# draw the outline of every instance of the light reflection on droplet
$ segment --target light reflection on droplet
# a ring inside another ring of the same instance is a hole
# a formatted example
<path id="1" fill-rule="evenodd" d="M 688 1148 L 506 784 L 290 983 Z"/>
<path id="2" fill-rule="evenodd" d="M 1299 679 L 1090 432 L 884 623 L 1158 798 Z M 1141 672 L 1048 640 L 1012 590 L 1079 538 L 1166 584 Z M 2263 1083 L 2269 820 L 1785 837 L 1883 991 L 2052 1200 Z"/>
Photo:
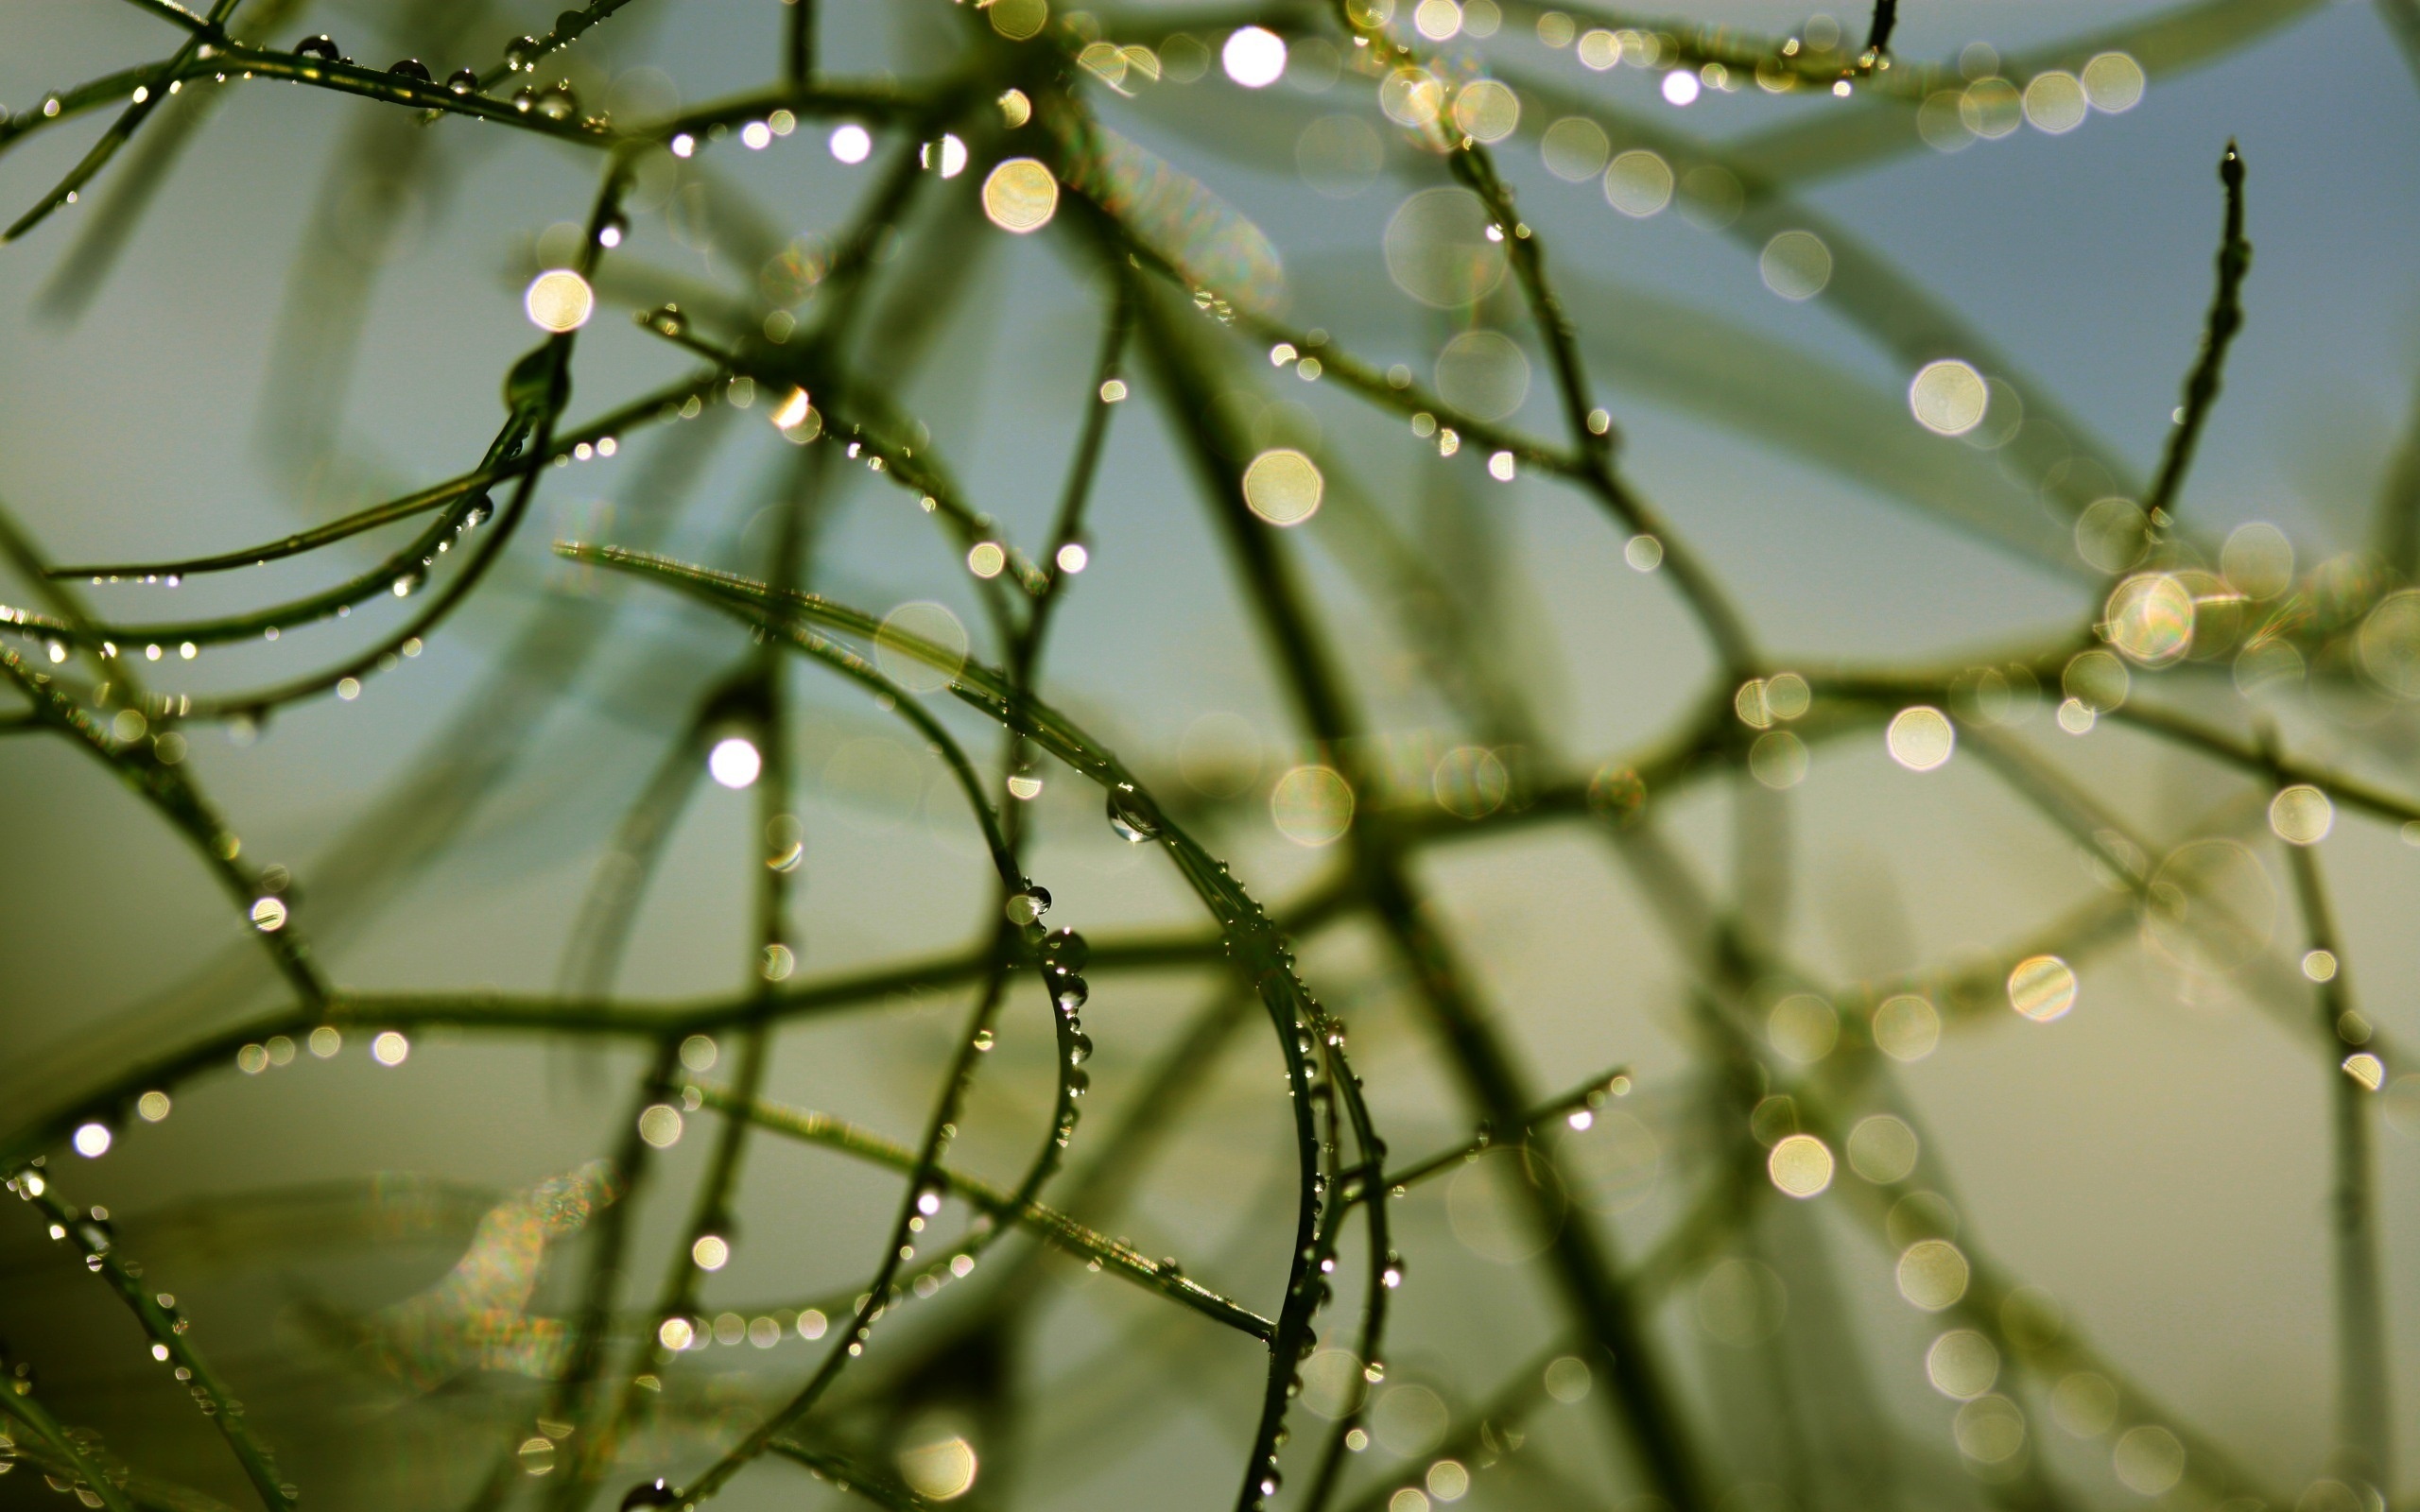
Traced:
<path id="1" fill-rule="evenodd" d="M 2279 838 L 2297 846 L 2313 846 L 2325 838 L 2332 829 L 2334 815 L 2333 804 L 2325 793 L 2309 784 L 2295 784 L 2278 791 L 2268 807 L 2271 829 Z"/>
<path id="2" fill-rule="evenodd" d="M 999 163 L 986 179 L 980 193 L 986 215 L 999 228 L 1021 235 L 1046 225 L 1054 217 L 1059 197 L 1058 182 L 1047 166 L 1033 158 L 1016 158 Z"/>
<path id="3" fill-rule="evenodd" d="M 1309 519 L 1320 507 L 1325 483 L 1316 464 L 1303 452 L 1287 447 L 1259 453 L 1245 471 L 1242 485 L 1245 500 L 1253 514 L 1272 524 L 1288 527 Z"/>
<path id="4" fill-rule="evenodd" d="M 2014 1009 L 2035 1022 L 2050 1022 L 2063 1016 L 2074 1006 L 2078 992 L 2077 979 L 2072 969 L 2059 956 L 2045 954 L 2029 957 L 2016 965 L 2007 979 L 2007 993 Z"/>
<path id="5" fill-rule="evenodd" d="M 529 284 L 525 294 L 525 310 L 531 322 L 545 331 L 558 334 L 577 330 L 585 324 L 595 310 L 595 295 L 589 284 L 579 273 L 564 267 L 542 273 Z"/>
<path id="6" fill-rule="evenodd" d="M 1910 409 L 1918 422 L 1936 434 L 1954 437 L 1971 431 L 1982 421 L 1990 396 L 1983 377 L 1972 365 L 1954 359 L 1940 359 L 1923 366 L 1911 382 L 1909 392 Z"/>
<path id="7" fill-rule="evenodd" d="M 1298 765 L 1281 776 L 1270 795 L 1270 805 L 1272 821 L 1286 838 L 1300 846 L 1316 849 L 1334 843 L 1349 830 L 1355 807 L 1354 792 L 1341 774 L 1325 765 Z"/>
<path id="8" fill-rule="evenodd" d="M 1947 763 L 1955 749 L 1955 728 L 1943 711 L 1920 704 L 1902 711 L 1892 720 L 1886 734 L 1887 749 L 1893 760 L 1910 771 L 1928 772 Z"/>
<path id="9" fill-rule="evenodd" d="M 1820 1194 L 1830 1185 L 1835 1170 L 1835 1158 L 1821 1139 L 1802 1133 L 1786 1136 L 1772 1147 L 1768 1160 L 1768 1173 L 1774 1186 L 1789 1196 L 1804 1199 Z"/>

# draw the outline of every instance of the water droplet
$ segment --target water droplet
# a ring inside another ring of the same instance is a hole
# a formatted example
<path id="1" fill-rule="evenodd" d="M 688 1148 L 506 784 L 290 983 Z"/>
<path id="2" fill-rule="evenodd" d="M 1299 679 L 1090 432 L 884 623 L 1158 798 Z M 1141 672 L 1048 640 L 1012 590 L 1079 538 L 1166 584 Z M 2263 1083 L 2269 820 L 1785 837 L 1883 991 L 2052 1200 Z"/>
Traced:
<path id="1" fill-rule="evenodd" d="M 1072 1013 L 1083 1006 L 1088 1000 L 1088 986 L 1081 977 L 1071 974 L 1063 978 L 1057 987 L 1056 993 L 1058 1003 L 1062 1012 Z"/>
<path id="2" fill-rule="evenodd" d="M 1011 923 L 1022 925 L 1035 922 L 1047 912 L 1051 904 L 1051 897 L 1047 890 L 1038 885 L 1028 885 L 1026 888 L 1011 895 L 1006 902 L 1005 914 Z"/>
<path id="3" fill-rule="evenodd" d="M 312 56 L 335 62 L 340 55 L 337 45 L 327 34 L 320 34 L 305 39 L 295 45 L 294 51 L 297 57 Z"/>
<path id="4" fill-rule="evenodd" d="M 389 75 L 425 84 L 433 82 L 433 77 L 427 67 L 415 59 L 406 58 L 390 65 L 388 71 Z"/>
<path id="5" fill-rule="evenodd" d="M 1150 799 L 1127 783 L 1118 783 L 1109 787 L 1106 805 L 1107 817 L 1115 833 L 1130 843 L 1139 844 L 1158 837 L 1162 823 L 1155 806 Z"/>
<path id="6" fill-rule="evenodd" d="M 423 579 L 419 573 L 407 573 L 395 578 L 391 586 L 394 596 L 401 598 L 409 596 L 420 585 Z"/>
<path id="7" fill-rule="evenodd" d="M 1087 1073 L 1078 1070 L 1069 1072 L 1066 1082 L 1067 1095 L 1072 1098 L 1080 1098 L 1085 1095 L 1089 1089 L 1089 1077 Z"/>
<path id="8" fill-rule="evenodd" d="M 1081 935 L 1070 929 L 1063 929 L 1046 936 L 1040 945 L 1040 954 L 1045 961 L 1062 971 L 1070 972 L 1080 971 L 1089 961 L 1089 945 Z"/>
<path id="9" fill-rule="evenodd" d="M 620 1503 L 620 1512 L 637 1512 L 637 1509 L 668 1506 L 674 1504 L 679 1498 L 665 1479 L 658 1478 L 634 1486 L 627 1492 Z"/>
<path id="10" fill-rule="evenodd" d="M 1093 1042 L 1087 1035 L 1078 1032 L 1071 1037 L 1069 1055 L 1071 1064 L 1080 1064 L 1090 1057 L 1094 1049 Z"/>
<path id="11" fill-rule="evenodd" d="M 491 495 L 483 491 L 474 497 L 463 516 L 463 524 L 466 528 L 475 528 L 485 524 L 493 515 L 493 504 Z"/>
<path id="12" fill-rule="evenodd" d="M 505 50 L 506 62 L 510 69 L 518 71 L 534 66 L 535 60 L 544 53 L 537 38 L 526 35 L 510 43 Z"/>
<path id="13" fill-rule="evenodd" d="M 575 90 L 568 81 L 559 81 L 539 99 L 537 108 L 540 113 L 547 119 L 558 121 L 568 120 L 578 113 L 579 100 Z"/>
<path id="14" fill-rule="evenodd" d="M 989 1029 L 980 1029 L 975 1034 L 972 1040 L 973 1047 L 979 1053 L 991 1051 L 996 1041 L 994 1032 Z"/>
<path id="15" fill-rule="evenodd" d="M 452 74 L 446 81 L 447 90 L 458 95 L 467 95 L 475 92 L 478 85 L 478 76 L 475 70 L 465 67 Z"/>
<path id="16" fill-rule="evenodd" d="M 511 105 L 519 112 L 527 113 L 535 102 L 536 95 L 529 89 L 524 88 L 516 91 L 510 98 Z"/>

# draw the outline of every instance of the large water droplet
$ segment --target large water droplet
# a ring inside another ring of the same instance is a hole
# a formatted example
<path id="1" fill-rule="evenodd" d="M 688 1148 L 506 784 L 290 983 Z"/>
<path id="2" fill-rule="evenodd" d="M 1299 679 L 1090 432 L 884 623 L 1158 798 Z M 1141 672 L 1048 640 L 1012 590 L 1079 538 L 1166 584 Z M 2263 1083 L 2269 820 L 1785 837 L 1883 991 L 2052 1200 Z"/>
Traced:
<path id="1" fill-rule="evenodd" d="M 450 92 L 458 95 L 467 95 L 475 92 L 478 85 L 478 76 L 475 70 L 465 67 L 458 70 L 446 79 L 446 86 Z"/>
<path id="2" fill-rule="evenodd" d="M 341 53 L 337 45 L 327 34 L 319 34 L 302 40 L 295 45 L 294 51 L 297 56 L 312 56 L 330 61 L 336 61 Z"/>
<path id="3" fill-rule="evenodd" d="M 1070 974 L 1058 983 L 1056 990 L 1057 1001 L 1063 1012 L 1072 1013 L 1080 1008 L 1088 1000 L 1088 987 L 1082 977 Z"/>
<path id="4" fill-rule="evenodd" d="M 544 49 L 537 38 L 526 35 L 509 43 L 504 53 L 510 69 L 519 71 L 533 66 L 536 60 L 544 55 Z"/>
<path id="5" fill-rule="evenodd" d="M 391 64 L 388 71 L 389 75 L 425 84 L 433 82 L 433 77 L 427 67 L 415 59 L 406 58 Z"/>
<path id="6" fill-rule="evenodd" d="M 1107 817 L 1115 833 L 1130 843 L 1139 844 L 1158 837 L 1161 830 L 1160 816 L 1150 799 L 1127 783 L 1117 783 L 1109 787 L 1106 805 Z"/>
<path id="7" fill-rule="evenodd" d="M 659 1478 L 633 1486 L 620 1502 L 620 1512 L 637 1512 L 637 1509 L 668 1506 L 675 1503 L 679 1498 L 665 1479 Z"/>
<path id="8" fill-rule="evenodd" d="M 1080 971 L 1089 961 L 1089 946 L 1083 936 L 1071 929 L 1062 929 L 1046 936 L 1038 948 L 1043 960 L 1059 971 L 1072 972 Z"/>
<path id="9" fill-rule="evenodd" d="M 561 81 L 544 93 L 538 100 L 537 109 L 542 115 L 550 120 L 562 121 L 570 119 L 578 113 L 579 102 L 576 92 L 568 81 Z"/>

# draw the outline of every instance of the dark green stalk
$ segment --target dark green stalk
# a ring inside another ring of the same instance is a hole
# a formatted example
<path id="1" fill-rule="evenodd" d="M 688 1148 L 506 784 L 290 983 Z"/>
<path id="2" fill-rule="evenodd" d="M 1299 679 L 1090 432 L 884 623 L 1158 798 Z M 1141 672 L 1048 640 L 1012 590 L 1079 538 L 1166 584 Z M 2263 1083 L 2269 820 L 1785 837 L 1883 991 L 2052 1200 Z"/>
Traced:
<path id="1" fill-rule="evenodd" d="M 2198 438 L 2218 398 L 2226 352 L 2243 321 L 2239 287 L 2251 263 L 2251 247 L 2243 234 L 2243 161 L 2231 140 L 2220 162 L 2219 175 L 2226 194 L 2223 229 L 2217 259 L 2217 286 L 2207 318 L 2201 353 L 2186 383 L 2183 404 L 2169 433 L 2160 470 L 2145 501 L 2145 510 L 2157 526 L 2173 517 L 2177 496 L 2191 464 Z"/>

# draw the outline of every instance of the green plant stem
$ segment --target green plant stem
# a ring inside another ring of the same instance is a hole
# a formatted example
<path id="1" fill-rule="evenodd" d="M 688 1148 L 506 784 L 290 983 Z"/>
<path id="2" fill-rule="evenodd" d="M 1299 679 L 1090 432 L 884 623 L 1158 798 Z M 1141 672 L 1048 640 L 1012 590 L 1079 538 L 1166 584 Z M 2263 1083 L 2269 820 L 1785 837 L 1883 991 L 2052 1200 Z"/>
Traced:
<path id="1" fill-rule="evenodd" d="M 269 1452 L 251 1430 L 242 1406 L 190 1339 L 186 1321 L 170 1314 L 171 1304 L 147 1288 L 138 1271 L 119 1251 L 106 1229 L 61 1200 L 54 1180 L 43 1180 L 39 1192 L 31 1189 L 26 1173 L 21 1173 L 9 1183 L 68 1237 L 78 1239 L 87 1257 L 87 1265 L 102 1277 L 120 1297 L 149 1341 L 155 1356 L 171 1364 L 190 1387 L 269 1512 L 281 1512 L 295 1503 L 282 1480 Z"/>
<path id="2" fill-rule="evenodd" d="M 2223 229 L 2217 257 L 2216 289 L 2206 321 L 2201 352 L 2185 385 L 2184 403 L 2168 438 L 2162 463 L 2143 507 L 2157 529 L 2174 515 L 2177 498 L 2192 461 L 2198 439 L 2219 395 L 2226 352 L 2244 320 L 2239 290 L 2251 261 L 2251 246 L 2244 236 L 2243 161 L 2231 140 L 2220 161 L 2219 173 L 2225 194 Z"/>

